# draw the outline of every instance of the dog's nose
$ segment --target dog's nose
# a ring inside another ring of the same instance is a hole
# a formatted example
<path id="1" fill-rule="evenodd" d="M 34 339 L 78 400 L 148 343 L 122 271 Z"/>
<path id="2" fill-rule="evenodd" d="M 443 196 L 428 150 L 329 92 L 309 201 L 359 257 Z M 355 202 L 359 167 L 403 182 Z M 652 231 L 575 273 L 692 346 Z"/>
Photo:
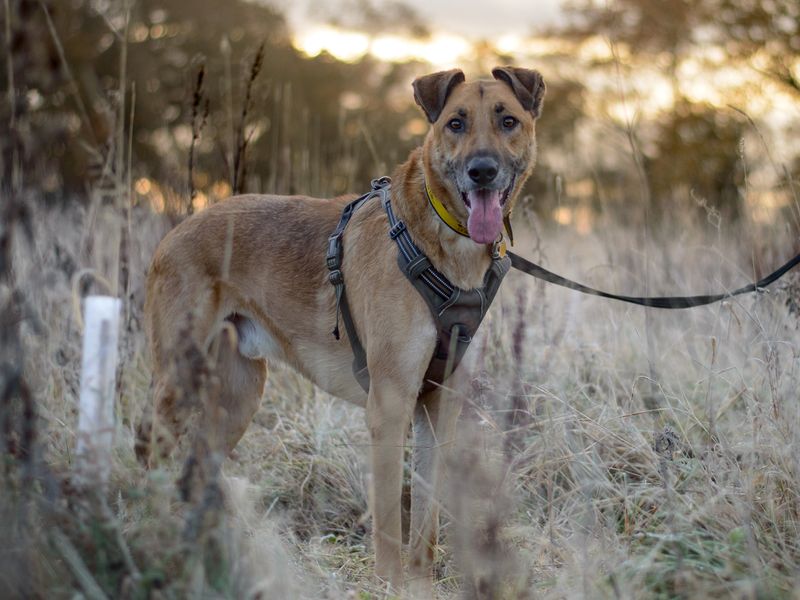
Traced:
<path id="1" fill-rule="evenodd" d="M 479 185 L 488 185 L 495 179 L 498 173 L 498 163 L 494 158 L 486 156 L 480 156 L 470 160 L 467 165 L 467 173 L 472 181 Z"/>

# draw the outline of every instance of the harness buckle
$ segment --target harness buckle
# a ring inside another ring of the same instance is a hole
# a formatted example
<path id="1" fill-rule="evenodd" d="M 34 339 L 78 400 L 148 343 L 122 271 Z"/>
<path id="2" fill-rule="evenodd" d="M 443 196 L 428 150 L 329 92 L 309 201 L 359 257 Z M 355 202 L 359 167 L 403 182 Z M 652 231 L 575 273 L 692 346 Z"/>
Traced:
<path id="1" fill-rule="evenodd" d="M 371 180 L 371 186 L 373 190 L 379 190 L 390 185 L 391 185 L 391 178 L 387 176 L 385 176 L 378 178 Z"/>
<path id="2" fill-rule="evenodd" d="M 403 220 L 399 220 L 390 228 L 389 233 L 390 238 L 394 240 L 405 231 L 407 228 Z"/>
<path id="3" fill-rule="evenodd" d="M 337 269 L 340 265 L 340 254 L 341 250 L 340 245 L 340 235 L 334 234 L 328 238 L 328 249 L 326 255 L 326 264 L 328 269 L 331 270 Z"/>
<path id="4" fill-rule="evenodd" d="M 432 267 L 428 258 L 423 254 L 419 254 L 404 266 L 409 278 L 416 279 L 425 271 Z"/>
<path id="5" fill-rule="evenodd" d="M 342 272 L 337 268 L 331 270 L 329 274 L 329 282 L 335 286 L 343 285 L 344 283 Z"/>

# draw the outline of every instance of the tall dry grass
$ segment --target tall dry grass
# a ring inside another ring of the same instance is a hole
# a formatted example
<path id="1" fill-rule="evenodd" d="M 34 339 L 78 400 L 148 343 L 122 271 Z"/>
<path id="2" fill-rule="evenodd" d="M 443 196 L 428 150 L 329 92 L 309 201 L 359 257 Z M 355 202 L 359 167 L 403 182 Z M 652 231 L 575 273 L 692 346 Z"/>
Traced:
<path id="1" fill-rule="evenodd" d="M 443 538 L 436 561 L 440 598 L 661 598 L 688 597 L 792 598 L 798 585 L 800 489 L 797 276 L 763 293 L 686 311 L 652 311 L 646 323 L 645 310 L 545 286 L 520 274 L 510 274 L 474 351 L 482 353 L 462 418 L 458 447 L 450 454 L 443 512 Z M 120 215 L 115 207 L 68 205 L 57 209 L 28 197 L 32 235 L 14 241 L 14 281 L 30 319 L 21 324 L 25 377 L 36 406 L 36 472 L 25 491 L 14 471 L 2 499 L 4 539 L 0 584 L 6 596 L 314 598 L 381 597 L 381 588 L 371 579 L 370 520 L 366 501 L 368 441 L 362 411 L 325 395 L 288 368 L 274 364 L 261 409 L 233 457 L 223 463 L 216 497 L 187 505 L 181 500 L 177 485 L 190 444 L 155 471 L 145 472 L 133 457 L 133 425 L 150 399 L 148 360 L 140 323 L 143 277 L 154 247 L 170 225 L 167 218 L 140 206 L 132 210 L 130 317 L 123 335 L 117 399 L 117 426 L 111 485 L 107 494 L 87 494 L 74 488 L 71 473 L 76 432 L 80 329 L 74 304 L 75 275 L 117 247 Z M 586 237 L 567 229 L 517 226 L 519 253 L 535 257 L 538 247 L 546 265 L 591 284 L 635 293 L 643 286 L 644 256 L 650 257 L 650 292 L 707 291 L 750 280 L 751 249 L 735 245 L 744 234 L 709 236 L 683 223 L 679 235 L 644 252 L 637 233 L 615 228 L 611 218 Z M 769 263 L 793 243 L 768 229 L 769 247 L 758 250 Z M 646 326 L 655 352 L 648 358 Z"/>

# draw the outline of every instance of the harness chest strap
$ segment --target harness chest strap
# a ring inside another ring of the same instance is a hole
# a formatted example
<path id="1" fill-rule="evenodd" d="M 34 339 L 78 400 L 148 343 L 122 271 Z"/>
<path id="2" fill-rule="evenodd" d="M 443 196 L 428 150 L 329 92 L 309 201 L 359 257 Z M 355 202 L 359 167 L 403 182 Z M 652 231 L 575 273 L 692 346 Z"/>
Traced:
<path id="1" fill-rule="evenodd" d="M 436 348 L 425 375 L 422 392 L 432 390 L 447 379 L 458 365 L 485 315 L 511 265 L 511 261 L 495 247 L 490 267 L 484 277 L 483 287 L 471 290 L 463 290 L 454 286 L 443 274 L 436 269 L 414 243 L 403 221 L 397 218 L 392 208 L 390 195 L 391 183 L 388 177 L 372 181 L 373 191 L 349 204 L 345 209 L 339 224 L 329 240 L 328 261 L 331 282 L 335 285 L 337 297 L 337 325 L 339 308 L 354 352 L 353 373 L 365 392 L 369 387 L 369 375 L 366 363 L 366 355 L 357 335 L 347 303 L 341 271 L 341 247 L 344 228 L 355 210 L 372 197 L 380 196 L 389 221 L 389 236 L 398 244 L 398 266 L 429 307 L 437 328 Z M 338 334 L 338 326 L 333 335 Z"/>
<path id="2" fill-rule="evenodd" d="M 382 200 L 390 225 L 390 237 L 394 238 L 398 246 L 398 266 L 429 307 L 437 328 L 437 340 L 435 349 L 424 378 L 422 392 L 430 391 L 446 380 L 459 364 L 493 301 L 503 279 L 510 269 L 511 261 L 500 250 L 499 244 L 495 245 L 490 266 L 485 275 L 482 287 L 469 290 L 458 289 L 441 273 L 432 266 L 429 260 L 413 242 L 403 222 L 395 216 L 387 190 Z"/>

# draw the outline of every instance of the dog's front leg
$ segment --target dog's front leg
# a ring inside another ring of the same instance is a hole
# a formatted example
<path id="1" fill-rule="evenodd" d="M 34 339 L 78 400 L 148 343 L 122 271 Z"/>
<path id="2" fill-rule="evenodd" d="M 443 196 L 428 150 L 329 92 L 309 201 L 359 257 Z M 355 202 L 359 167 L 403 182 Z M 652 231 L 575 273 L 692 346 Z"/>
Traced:
<path id="1" fill-rule="evenodd" d="M 413 457 L 411 515 L 409 546 L 409 590 L 413 598 L 426 599 L 433 598 L 433 585 L 432 570 L 435 548 L 438 542 L 439 512 L 443 479 L 443 455 L 454 443 L 456 425 L 461 409 L 461 398 L 456 398 L 451 390 L 435 390 L 422 396 L 416 406 L 413 423 Z"/>
<path id="2" fill-rule="evenodd" d="M 375 571 L 377 576 L 388 583 L 396 594 L 401 590 L 403 576 L 401 558 L 402 535 L 401 530 L 401 503 L 404 445 L 415 400 L 403 384 L 397 384 L 390 379 L 373 372 L 367 406 L 367 422 L 371 438 L 371 468 L 372 474 L 370 495 L 373 518 L 373 536 L 376 560 Z"/>

